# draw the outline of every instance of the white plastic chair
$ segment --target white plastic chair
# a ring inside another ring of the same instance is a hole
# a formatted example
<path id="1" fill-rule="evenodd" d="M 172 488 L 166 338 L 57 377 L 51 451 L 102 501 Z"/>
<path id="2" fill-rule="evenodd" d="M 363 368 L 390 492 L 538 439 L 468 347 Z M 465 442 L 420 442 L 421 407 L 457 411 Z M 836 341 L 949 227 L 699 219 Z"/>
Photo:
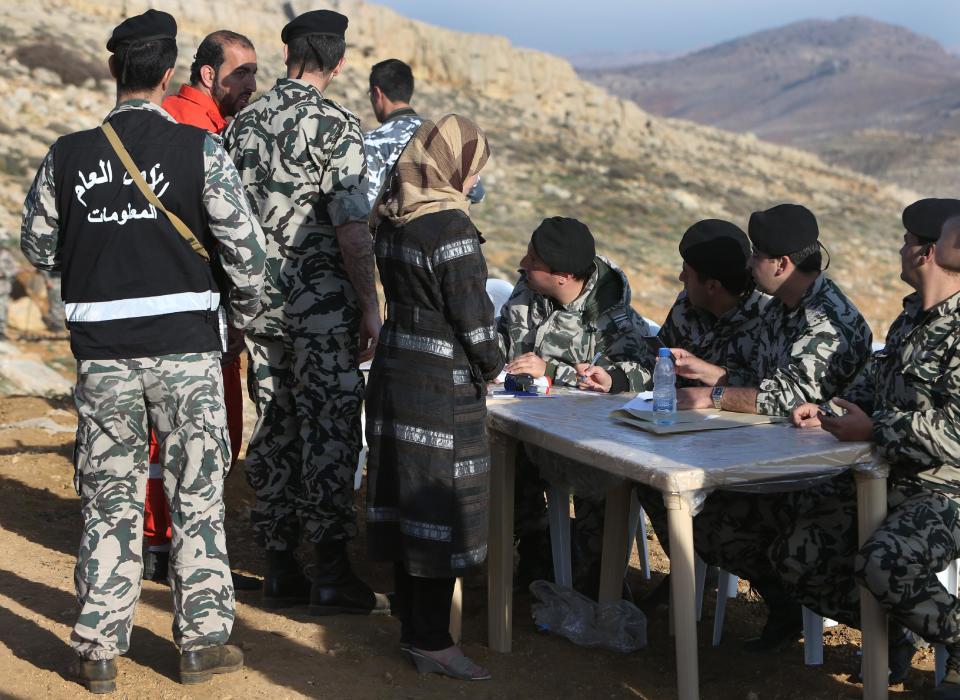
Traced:
<path id="1" fill-rule="evenodd" d="M 823 618 L 807 608 L 803 608 L 804 648 L 806 665 L 823 665 L 823 627 L 835 626 L 839 623 L 828 618 Z M 956 595 L 958 590 L 958 573 L 960 573 L 960 560 L 953 560 L 947 568 L 937 574 L 938 579 L 951 594 Z M 939 686 L 946 672 L 947 651 L 941 643 L 934 646 L 935 654 L 935 686 Z"/>
<path id="2" fill-rule="evenodd" d="M 958 591 L 958 572 L 960 572 L 960 560 L 953 560 L 944 571 L 938 573 L 937 576 L 941 583 L 952 595 L 956 595 Z M 945 675 L 946 671 L 947 651 L 943 644 L 936 644 L 934 648 L 935 650 L 935 686 L 939 686 Z"/>
<path id="3" fill-rule="evenodd" d="M 570 532 L 570 491 L 560 486 L 550 486 L 547 493 L 549 527 L 554 569 L 554 579 L 557 585 L 572 588 L 572 574 Z M 631 511 L 628 520 L 630 527 L 628 534 L 628 542 L 636 542 L 644 578 L 650 579 L 649 556 L 646 533 L 645 514 L 635 494 L 631 500 Z M 727 598 L 736 598 L 739 578 L 731 573 L 721 570 L 718 577 L 718 592 L 714 620 L 713 645 L 718 646 L 721 638 Z M 702 619 L 702 612 L 707 566 L 701 558 L 696 556 L 695 565 L 696 591 L 695 589 L 697 620 Z M 625 562 L 625 569 L 630 563 Z"/>
<path id="4" fill-rule="evenodd" d="M 495 318 L 499 318 L 502 307 L 509 299 L 514 289 L 514 285 L 505 280 L 497 278 L 488 278 L 486 282 L 486 292 L 493 305 Z"/>

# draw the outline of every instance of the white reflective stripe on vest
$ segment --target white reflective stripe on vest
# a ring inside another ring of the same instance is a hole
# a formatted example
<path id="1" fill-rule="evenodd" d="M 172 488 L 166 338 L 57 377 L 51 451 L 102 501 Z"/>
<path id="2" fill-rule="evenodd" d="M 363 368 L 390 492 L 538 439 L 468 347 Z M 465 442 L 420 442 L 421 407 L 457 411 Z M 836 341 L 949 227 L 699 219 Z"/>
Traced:
<path id="1" fill-rule="evenodd" d="M 187 292 L 145 297 L 99 302 L 65 303 L 65 314 L 68 322 L 97 322 L 168 314 L 181 312 L 217 310 L 220 300 L 220 294 L 212 291 L 204 292 Z"/>

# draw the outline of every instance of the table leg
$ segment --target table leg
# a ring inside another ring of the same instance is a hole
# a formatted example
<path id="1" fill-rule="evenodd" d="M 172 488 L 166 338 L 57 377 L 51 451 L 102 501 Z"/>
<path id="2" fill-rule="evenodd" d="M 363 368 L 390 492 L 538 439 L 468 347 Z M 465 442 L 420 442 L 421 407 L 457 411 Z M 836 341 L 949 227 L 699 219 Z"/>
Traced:
<path id="1" fill-rule="evenodd" d="M 490 649 L 501 652 L 510 652 L 512 633 L 514 486 L 517 444 L 515 439 L 491 429 L 490 433 L 491 453 L 488 552 L 488 636 Z"/>
<path id="2" fill-rule="evenodd" d="M 609 489 L 606 495 L 599 594 L 599 603 L 615 602 L 621 599 L 624 574 L 624 564 L 627 558 L 629 543 L 628 536 L 630 527 L 628 523 L 632 485 L 624 480 Z"/>
<path id="3" fill-rule="evenodd" d="M 669 527 L 670 554 L 671 604 L 676 640 L 678 695 L 679 700 L 699 700 L 698 657 L 695 600 L 695 558 L 693 544 L 693 520 L 689 504 L 676 493 L 664 495 Z"/>
<path id="4" fill-rule="evenodd" d="M 860 587 L 863 663 L 864 700 L 886 700 L 888 696 L 888 633 L 886 613 L 875 598 L 865 588 Z M 887 478 L 878 478 L 866 472 L 854 472 L 857 487 L 859 543 L 861 547 L 883 521 L 887 511 Z"/>

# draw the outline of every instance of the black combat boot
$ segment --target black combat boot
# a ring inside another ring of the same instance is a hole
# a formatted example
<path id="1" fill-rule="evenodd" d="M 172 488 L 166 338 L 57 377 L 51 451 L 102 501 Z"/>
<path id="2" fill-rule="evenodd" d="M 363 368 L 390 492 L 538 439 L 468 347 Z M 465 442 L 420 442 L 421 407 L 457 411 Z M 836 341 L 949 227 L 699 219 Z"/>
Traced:
<path id="1" fill-rule="evenodd" d="M 180 663 L 180 683 L 185 684 L 196 684 L 205 682 L 211 679 L 214 674 L 222 674 L 234 672 L 242 668 L 244 660 L 243 652 L 239 647 L 232 645 L 219 645 L 198 650 L 182 652 Z"/>
<path id="2" fill-rule="evenodd" d="M 888 658 L 889 670 L 888 685 L 895 685 L 905 680 L 912 666 L 913 657 L 921 642 L 914 633 L 903 627 L 891 622 L 889 626 L 888 637 Z"/>
<path id="3" fill-rule="evenodd" d="M 276 609 L 306 604 L 310 601 L 311 582 L 304 574 L 292 551 L 288 550 L 282 551 L 267 550 L 267 570 L 263 583 L 263 590 L 262 601 L 265 608 Z"/>
<path id="4" fill-rule="evenodd" d="M 554 581 L 554 573 L 549 536 L 547 532 L 541 531 L 535 531 L 520 534 L 517 545 L 518 560 L 517 567 L 517 584 L 520 591 L 527 591 L 531 583 L 536 580 Z"/>
<path id="5" fill-rule="evenodd" d="M 946 673 L 941 683 L 933 692 L 931 697 L 935 700 L 960 700 L 960 643 L 945 646 L 949 656 L 946 663 Z"/>
<path id="6" fill-rule="evenodd" d="M 143 561 L 143 580 L 151 581 L 161 583 L 168 584 L 169 560 L 169 551 L 159 552 L 154 551 L 144 548 L 142 553 Z"/>
<path id="7" fill-rule="evenodd" d="M 781 651 L 800 639 L 802 632 L 802 606 L 793 600 L 777 582 L 751 582 L 752 587 L 760 593 L 768 609 L 768 617 L 759 637 L 746 640 L 742 646 L 743 651 L 751 653 L 773 653 Z"/>
<path id="8" fill-rule="evenodd" d="M 113 692 L 116 688 L 117 665 L 115 659 L 91 660 L 77 658 L 71 667 L 71 674 L 92 693 L 99 694 Z"/>
<path id="9" fill-rule="evenodd" d="M 331 615 L 344 613 L 365 615 L 390 613 L 390 604 L 387 596 L 375 592 L 352 571 L 347 553 L 345 540 L 314 544 L 315 560 L 314 578 L 309 598 L 309 611 L 311 615 Z"/>

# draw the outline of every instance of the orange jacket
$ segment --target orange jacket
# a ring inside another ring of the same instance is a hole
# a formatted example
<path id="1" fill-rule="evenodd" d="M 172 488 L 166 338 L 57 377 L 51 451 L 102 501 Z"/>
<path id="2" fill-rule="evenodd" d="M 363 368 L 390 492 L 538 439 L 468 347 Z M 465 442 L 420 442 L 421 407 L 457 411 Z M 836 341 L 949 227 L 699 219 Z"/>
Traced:
<path id="1" fill-rule="evenodd" d="M 185 124 L 201 128 L 213 133 L 219 134 L 227 125 L 227 121 L 221 115 L 218 107 L 212 98 L 203 92 L 189 85 L 182 85 L 178 94 L 167 96 L 162 103 L 162 108 L 170 114 L 178 123 Z"/>

